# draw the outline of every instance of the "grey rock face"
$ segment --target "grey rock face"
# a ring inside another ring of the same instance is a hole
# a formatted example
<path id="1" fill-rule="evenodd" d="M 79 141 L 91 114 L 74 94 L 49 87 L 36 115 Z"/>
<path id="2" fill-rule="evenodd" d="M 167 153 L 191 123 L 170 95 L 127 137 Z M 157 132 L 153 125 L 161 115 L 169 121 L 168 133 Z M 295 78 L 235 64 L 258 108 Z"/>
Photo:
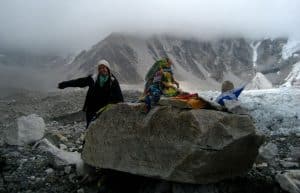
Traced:
<path id="1" fill-rule="evenodd" d="M 257 60 L 257 64 L 262 68 L 267 68 L 267 69 L 263 69 L 261 70 L 267 71 L 271 71 L 270 67 L 274 70 L 279 67 L 281 61 L 280 61 L 282 57 L 282 50 L 283 46 L 287 43 L 287 40 L 285 39 L 279 38 L 281 39 L 270 40 L 272 39 L 267 39 L 263 40 L 257 50 L 258 56 Z M 268 69 L 267 66 L 267 65 L 271 65 Z"/>
<path id="2" fill-rule="evenodd" d="M 196 77 L 200 79 L 205 79 L 211 77 L 217 81 L 222 81 L 224 73 L 230 71 L 238 77 L 248 80 L 249 76 L 252 72 L 252 49 L 245 39 L 233 39 L 209 41 L 202 41 L 194 39 L 180 39 L 169 36 L 156 36 L 146 39 L 137 39 L 131 36 L 127 36 L 114 33 L 88 50 L 83 52 L 77 56 L 71 65 L 84 72 L 92 73 L 95 63 L 102 58 L 109 60 L 115 70 L 117 75 L 122 74 L 118 77 L 120 82 L 129 83 L 137 83 L 142 81 L 146 72 L 156 60 L 166 57 L 171 57 L 175 63 L 181 67 L 186 71 L 191 73 Z M 149 64 L 144 70 L 145 72 L 141 74 L 137 70 L 141 64 Z M 185 80 L 187 77 L 180 77 L 179 69 L 175 69 L 180 79 Z M 143 47 L 147 49 L 140 49 Z"/>
<path id="3" fill-rule="evenodd" d="M 186 110 L 164 106 L 158 106 L 152 109 L 149 114 L 145 115 L 140 113 L 140 105 L 118 104 L 102 114 L 96 122 L 91 125 L 87 132 L 82 157 L 87 164 L 98 167 L 112 169 L 140 175 L 153 177 L 166 180 L 179 182 L 203 184 L 217 182 L 221 180 L 243 174 L 250 169 L 258 153 L 258 149 L 262 142 L 262 138 L 256 134 L 255 129 L 249 117 L 244 115 L 236 115 L 218 111 L 200 109 Z"/>
<path id="4" fill-rule="evenodd" d="M 281 38 L 277 38 L 279 39 L 270 40 L 272 39 L 266 39 L 262 41 L 257 49 L 257 68 L 256 70 L 263 73 L 274 85 L 282 84 L 284 80 L 285 77 L 287 76 L 291 69 L 291 65 L 295 63 L 296 63 L 296 61 L 284 60 L 282 58 L 282 52 L 283 46 L 287 43 L 287 39 Z M 276 73 L 278 72 L 282 72 L 280 74 Z"/>
<path id="5" fill-rule="evenodd" d="M 282 52 L 283 46 L 287 43 L 287 39 L 282 38 L 274 39 L 256 40 L 260 43 L 257 49 L 257 57 L 254 66 L 254 51 L 249 40 L 242 38 L 232 38 L 211 40 L 187 39 L 170 36 L 153 36 L 149 38 L 139 38 L 129 35 L 125 35 L 114 33 L 105 39 L 99 42 L 88 51 L 84 51 L 76 57 L 71 65 L 73 73 L 77 71 L 88 73 L 92 73 L 94 69 L 94 64 L 99 60 L 105 58 L 112 64 L 115 74 L 121 83 L 141 83 L 147 71 L 155 61 L 164 57 L 170 57 L 174 63 L 174 73 L 179 80 L 188 80 L 187 74 L 192 75 L 200 80 L 213 80 L 220 83 L 228 78 L 234 80 L 235 85 L 244 82 L 249 81 L 255 76 L 255 72 L 262 72 L 275 85 L 282 84 L 285 78 L 289 73 L 293 64 L 300 60 L 300 57 L 291 57 L 287 59 L 282 59 Z"/>
<path id="6" fill-rule="evenodd" d="M 99 43 L 94 46 L 88 51 L 84 51 L 79 54 L 74 60 L 72 65 L 79 65 L 79 69 L 84 72 L 87 72 L 87 74 L 92 74 L 95 68 L 95 64 L 101 59 L 105 59 L 110 62 L 112 69 L 114 69 L 115 74 L 120 82 L 127 83 L 134 83 L 139 82 L 143 80 L 137 72 L 134 64 L 137 64 L 137 56 L 134 50 L 127 44 L 123 37 L 115 34 L 111 35 Z M 118 76 L 119 73 L 122 73 L 122 76 Z"/>

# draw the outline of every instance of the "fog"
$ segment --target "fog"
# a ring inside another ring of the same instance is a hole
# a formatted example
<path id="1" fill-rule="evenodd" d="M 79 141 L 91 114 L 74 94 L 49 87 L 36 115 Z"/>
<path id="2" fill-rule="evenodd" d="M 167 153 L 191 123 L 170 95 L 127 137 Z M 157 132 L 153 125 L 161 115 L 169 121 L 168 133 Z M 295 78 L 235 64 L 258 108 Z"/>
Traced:
<path id="1" fill-rule="evenodd" d="M 63 53 L 77 52 L 82 49 L 86 49 L 99 41 L 112 32 L 123 32 L 150 35 L 153 33 L 171 33 L 176 35 L 191 36 L 202 38 L 212 38 L 226 36 L 242 36 L 252 38 L 287 36 L 291 36 L 300 39 L 300 14 L 299 10 L 300 4 L 299 0 L 188 0 L 105 0 L 0 0 L 0 47 L 8 49 L 24 49 L 45 52 L 52 52 Z"/>
<path id="2" fill-rule="evenodd" d="M 52 91 L 56 90 L 57 83 L 63 79 L 62 70 L 58 68 L 52 69 L 38 68 L 34 68 L 30 66 L 6 66 L 0 64 L 0 98 L 3 97 L 9 96 L 16 93 L 20 92 L 24 89 L 26 90 L 46 92 L 44 91 Z"/>
<path id="3" fill-rule="evenodd" d="M 17 52 L 23 53 L 42 55 L 74 55 L 84 49 L 88 49 L 111 33 L 115 32 L 136 34 L 148 36 L 154 34 L 168 34 L 180 36 L 207 39 L 225 37 L 232 37 L 261 38 L 268 37 L 273 38 L 282 36 L 300 39 L 300 14 L 299 10 L 300 0 L 178 0 L 63 0 L 0 0 L 0 57 L 12 56 L 19 58 L 16 63 L 2 64 L 0 59 L 0 89 L 8 87 L 41 90 L 55 89 L 56 85 L 64 77 L 58 69 L 38 69 L 32 66 L 19 64 L 23 59 L 26 64 L 26 54 L 23 58 L 18 56 Z M 3 90 L 8 93 L 7 89 Z"/>

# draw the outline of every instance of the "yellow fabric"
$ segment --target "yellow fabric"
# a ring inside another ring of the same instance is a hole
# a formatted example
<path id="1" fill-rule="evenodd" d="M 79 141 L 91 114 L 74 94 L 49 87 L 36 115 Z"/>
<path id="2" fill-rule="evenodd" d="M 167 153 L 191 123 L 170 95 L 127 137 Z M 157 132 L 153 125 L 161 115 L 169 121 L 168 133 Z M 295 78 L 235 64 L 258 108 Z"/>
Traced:
<path id="1" fill-rule="evenodd" d="M 101 114 L 101 113 L 110 109 L 113 105 L 114 104 L 107 104 L 107 105 L 103 107 L 99 110 L 98 110 L 97 114 Z"/>
<path id="2" fill-rule="evenodd" d="M 190 98 L 192 99 L 176 99 L 184 102 L 185 102 L 191 106 L 191 108 L 195 109 L 199 109 L 206 108 L 207 106 L 207 102 L 204 101 L 200 99 L 196 99 Z"/>
<path id="3" fill-rule="evenodd" d="M 169 97 L 178 95 L 178 90 L 173 86 L 172 79 L 172 74 L 169 72 L 164 72 L 163 75 L 163 81 L 162 81 L 165 87 L 163 90 L 163 93 L 164 95 Z"/>
<path id="4" fill-rule="evenodd" d="M 171 87 L 163 89 L 163 94 L 166 96 L 170 96 L 168 97 L 175 96 L 177 95 L 177 89 L 174 88 L 174 87 Z"/>
<path id="5" fill-rule="evenodd" d="M 188 104 L 191 108 L 195 109 L 199 109 L 206 108 L 209 106 L 209 103 L 203 99 L 197 96 L 199 95 L 196 94 L 192 94 L 187 96 L 186 95 L 182 95 L 174 97 L 171 98 L 178 100 L 179 100 Z"/>
<path id="6" fill-rule="evenodd" d="M 172 82 L 172 76 L 170 72 L 165 72 L 163 73 L 164 75 L 165 80 L 164 78 L 164 80 L 169 83 Z"/>

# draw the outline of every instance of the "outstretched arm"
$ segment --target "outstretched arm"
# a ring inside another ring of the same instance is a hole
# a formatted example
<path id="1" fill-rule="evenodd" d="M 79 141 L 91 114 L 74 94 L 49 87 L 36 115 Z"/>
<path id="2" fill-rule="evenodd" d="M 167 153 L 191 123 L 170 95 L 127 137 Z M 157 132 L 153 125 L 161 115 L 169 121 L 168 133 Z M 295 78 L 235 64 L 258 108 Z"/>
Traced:
<path id="1" fill-rule="evenodd" d="M 93 80 L 91 76 L 87 76 L 89 77 L 80 78 L 72 80 L 60 82 L 58 85 L 59 90 L 60 89 L 63 89 L 69 87 L 85 87 L 90 85 L 93 84 Z"/>
<path id="2" fill-rule="evenodd" d="M 244 90 L 245 86 L 243 86 L 238 88 L 237 88 L 233 90 L 233 93 L 236 97 L 237 99 L 243 90 Z"/>

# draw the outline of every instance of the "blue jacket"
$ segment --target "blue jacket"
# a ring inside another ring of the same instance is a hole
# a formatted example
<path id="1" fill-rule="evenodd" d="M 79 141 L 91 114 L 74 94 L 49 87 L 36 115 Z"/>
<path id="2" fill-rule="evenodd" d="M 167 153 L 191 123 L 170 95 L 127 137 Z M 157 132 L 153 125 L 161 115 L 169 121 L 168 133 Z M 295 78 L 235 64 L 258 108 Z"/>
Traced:
<path id="1" fill-rule="evenodd" d="M 236 88 L 222 93 L 217 97 L 216 102 L 223 106 L 225 105 L 224 102 L 226 100 L 237 100 L 242 91 L 244 90 L 245 86 L 241 86 L 243 87 Z"/>

